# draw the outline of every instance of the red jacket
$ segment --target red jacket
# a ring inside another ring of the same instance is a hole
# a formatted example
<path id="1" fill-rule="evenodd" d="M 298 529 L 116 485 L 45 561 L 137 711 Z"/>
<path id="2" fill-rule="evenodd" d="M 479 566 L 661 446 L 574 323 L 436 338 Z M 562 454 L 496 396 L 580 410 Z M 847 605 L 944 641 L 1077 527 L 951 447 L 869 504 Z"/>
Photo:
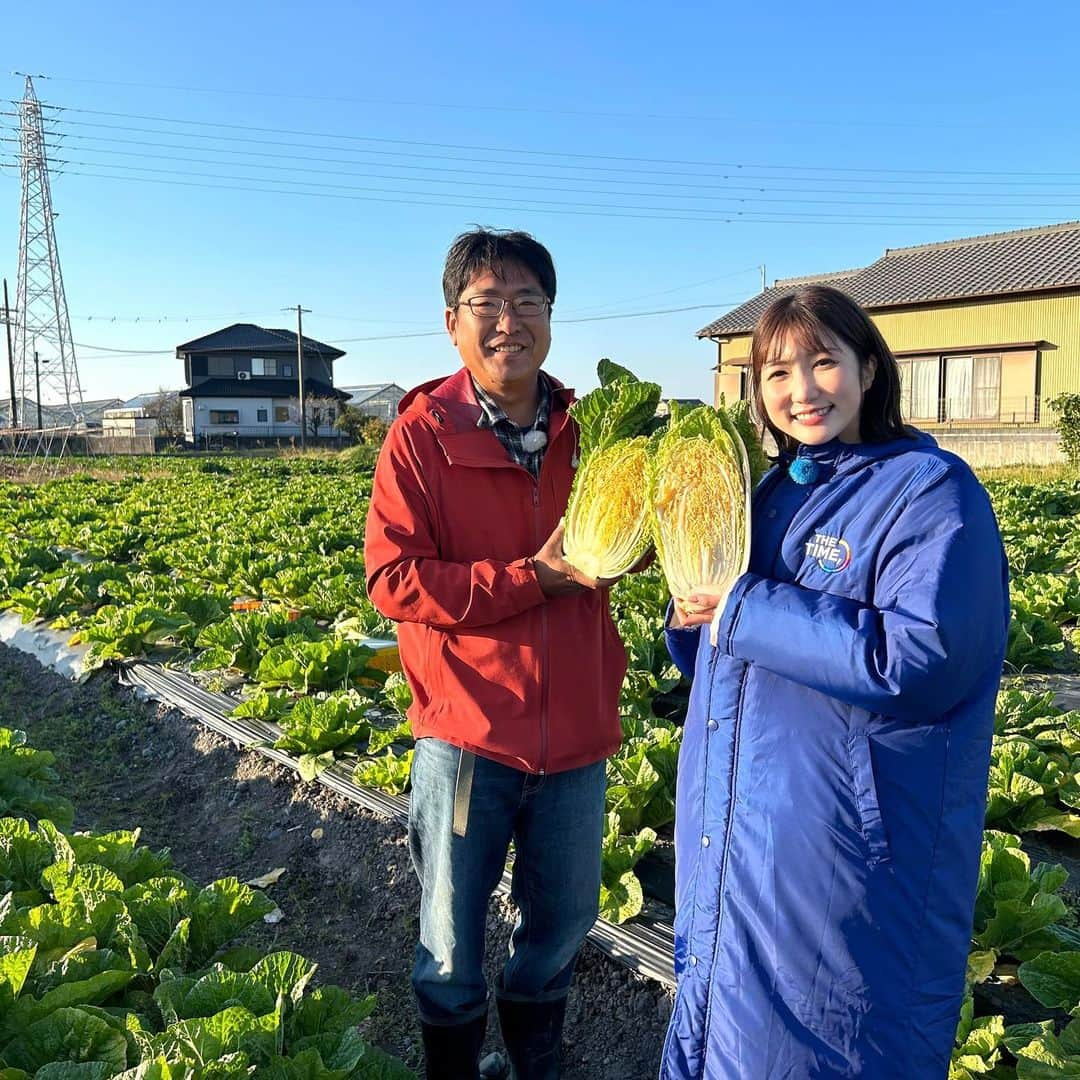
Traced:
<path id="1" fill-rule="evenodd" d="M 577 431 L 566 411 L 573 394 L 555 382 L 547 448 L 538 480 L 511 459 L 491 429 L 476 427 L 481 412 L 466 368 L 455 375 L 420 386 L 404 398 L 378 459 L 366 529 L 365 557 L 369 597 L 380 612 L 399 623 L 399 654 L 414 697 L 409 713 L 415 737 L 434 736 L 498 762 L 534 773 L 557 772 L 593 763 L 614 753 L 622 740 L 617 699 L 626 668 L 625 652 L 609 612 L 607 589 L 550 599 L 541 591 L 531 560 L 564 515 L 573 478 Z"/>

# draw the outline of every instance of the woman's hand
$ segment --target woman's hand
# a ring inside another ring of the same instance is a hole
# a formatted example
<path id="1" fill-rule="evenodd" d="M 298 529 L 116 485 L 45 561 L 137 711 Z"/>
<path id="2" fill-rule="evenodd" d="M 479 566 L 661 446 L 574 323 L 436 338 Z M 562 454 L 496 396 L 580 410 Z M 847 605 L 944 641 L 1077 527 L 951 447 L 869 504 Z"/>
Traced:
<path id="1" fill-rule="evenodd" d="M 670 623 L 671 628 L 687 628 L 711 623 L 718 610 L 722 610 L 727 594 L 726 590 L 722 593 L 712 593 L 698 590 L 685 598 L 673 597 L 674 610 Z"/>

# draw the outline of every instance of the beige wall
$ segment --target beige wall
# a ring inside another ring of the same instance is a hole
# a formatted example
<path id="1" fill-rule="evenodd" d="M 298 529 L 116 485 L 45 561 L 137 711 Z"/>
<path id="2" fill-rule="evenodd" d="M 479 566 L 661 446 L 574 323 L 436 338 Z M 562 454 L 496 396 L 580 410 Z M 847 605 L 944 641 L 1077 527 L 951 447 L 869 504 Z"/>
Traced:
<path id="1" fill-rule="evenodd" d="M 730 367 L 726 372 L 715 372 L 714 377 L 714 405 L 719 406 L 721 401 L 734 402 L 740 400 L 740 378 L 739 369 L 732 370 Z"/>
<path id="2" fill-rule="evenodd" d="M 1001 366 L 1000 407 L 1002 420 L 1007 422 L 1022 421 L 1026 418 L 1033 419 L 1037 383 L 1036 379 L 1038 356 L 1037 350 L 1026 350 L 1017 352 L 1002 354 Z"/>

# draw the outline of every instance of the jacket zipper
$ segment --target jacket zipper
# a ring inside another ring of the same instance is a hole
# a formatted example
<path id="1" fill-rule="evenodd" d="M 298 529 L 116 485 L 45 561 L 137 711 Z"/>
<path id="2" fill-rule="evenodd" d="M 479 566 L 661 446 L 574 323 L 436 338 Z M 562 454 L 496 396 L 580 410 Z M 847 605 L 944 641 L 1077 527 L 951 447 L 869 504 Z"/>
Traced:
<path id="1" fill-rule="evenodd" d="M 743 701 L 749 666 L 744 663 L 739 684 L 733 734 L 731 775 L 728 794 L 728 806 L 725 821 L 725 833 L 718 896 L 718 913 L 716 933 L 709 965 L 706 1014 L 704 1033 L 704 1045 L 708 1045 L 711 1018 L 712 994 L 712 982 L 715 972 L 716 958 L 720 947 L 726 907 L 725 900 L 726 878 L 730 855 L 730 850 L 737 786 Z"/>
<path id="2" fill-rule="evenodd" d="M 539 775 L 545 775 L 548 755 L 548 684 L 547 673 L 549 649 L 548 634 L 549 634 L 547 604 L 540 605 L 541 632 L 540 683 L 541 700 L 540 705 L 540 762 Z M 539 477 L 533 480 L 534 535 L 538 537 L 537 544 L 542 543 L 544 538 L 539 538 L 542 528 L 540 504 L 540 490 Z"/>

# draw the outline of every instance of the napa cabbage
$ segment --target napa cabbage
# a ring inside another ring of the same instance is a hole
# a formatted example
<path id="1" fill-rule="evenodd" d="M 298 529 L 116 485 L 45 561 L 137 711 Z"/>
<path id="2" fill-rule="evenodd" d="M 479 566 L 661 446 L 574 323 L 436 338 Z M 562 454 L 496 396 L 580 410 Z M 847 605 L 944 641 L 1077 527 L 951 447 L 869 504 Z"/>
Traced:
<path id="1" fill-rule="evenodd" d="M 627 572 L 642 556 L 649 546 L 648 507 L 645 496 L 645 473 L 649 440 L 642 434 L 654 420 L 661 389 L 657 384 L 641 381 L 628 370 L 608 360 L 601 360 L 597 370 L 602 385 L 571 406 L 570 413 L 578 423 L 580 462 L 573 485 L 565 519 L 564 552 L 567 561 L 589 578 L 616 578 Z"/>
<path id="2" fill-rule="evenodd" d="M 749 561 L 751 475 L 747 448 L 727 410 L 703 406 L 683 411 L 674 402 L 668 428 L 656 432 L 650 440 L 647 473 L 647 496 L 651 518 L 652 538 L 672 596 L 683 600 L 695 592 L 724 593 L 746 569 Z"/>

